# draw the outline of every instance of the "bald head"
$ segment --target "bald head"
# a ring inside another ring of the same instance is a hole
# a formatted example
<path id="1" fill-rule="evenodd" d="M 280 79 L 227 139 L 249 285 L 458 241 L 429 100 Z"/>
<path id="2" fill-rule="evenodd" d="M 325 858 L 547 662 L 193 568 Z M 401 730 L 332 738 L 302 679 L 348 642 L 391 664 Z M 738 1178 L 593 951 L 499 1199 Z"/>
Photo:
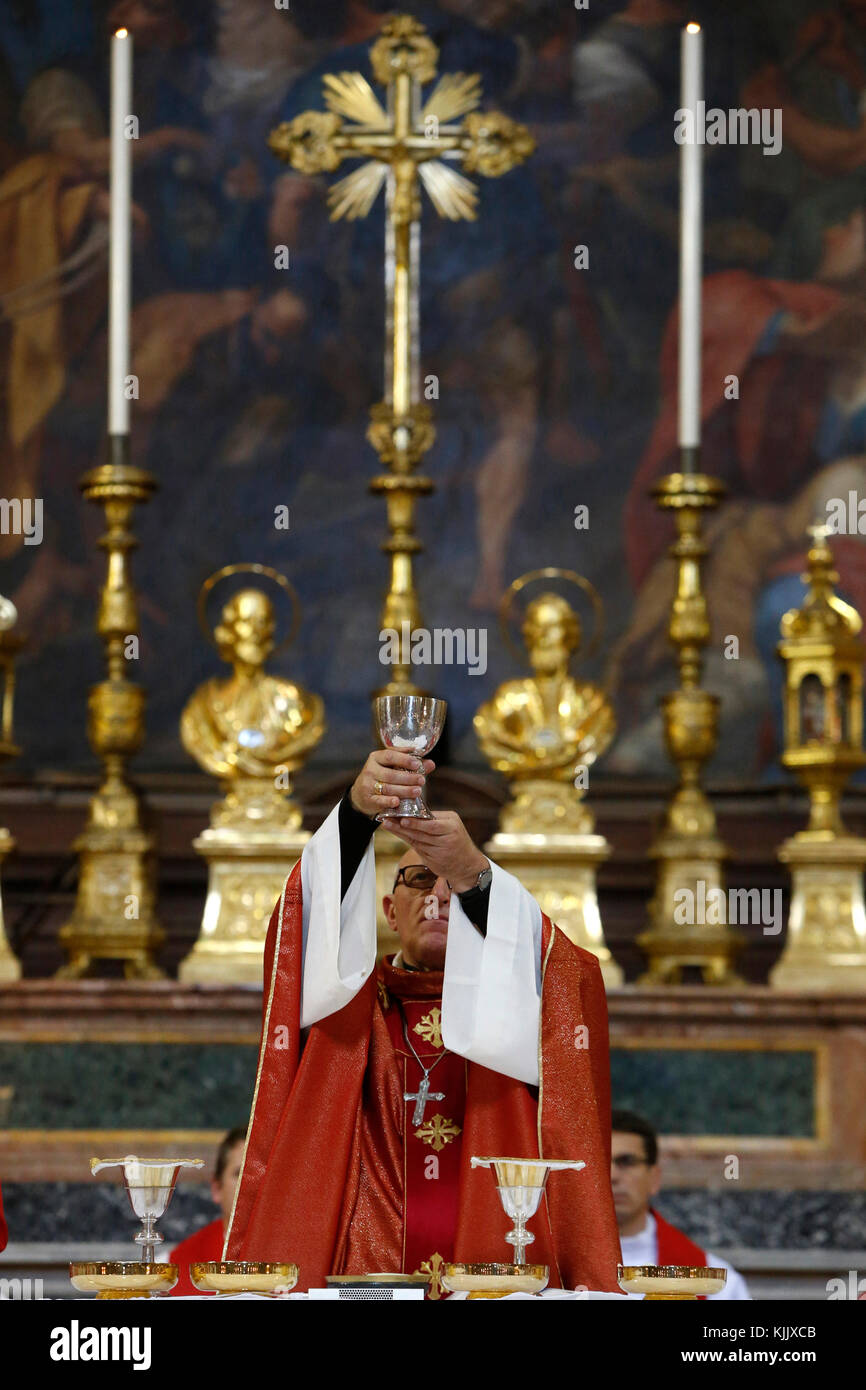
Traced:
<path id="1" fill-rule="evenodd" d="M 412 867 L 426 868 L 421 853 L 409 847 L 402 855 L 395 870 L 396 885 L 390 894 L 384 897 L 383 906 L 388 923 L 398 936 L 404 963 L 411 968 L 441 971 L 444 967 L 451 893 L 446 878 L 440 877 L 418 886 L 409 886 L 400 871 Z"/>

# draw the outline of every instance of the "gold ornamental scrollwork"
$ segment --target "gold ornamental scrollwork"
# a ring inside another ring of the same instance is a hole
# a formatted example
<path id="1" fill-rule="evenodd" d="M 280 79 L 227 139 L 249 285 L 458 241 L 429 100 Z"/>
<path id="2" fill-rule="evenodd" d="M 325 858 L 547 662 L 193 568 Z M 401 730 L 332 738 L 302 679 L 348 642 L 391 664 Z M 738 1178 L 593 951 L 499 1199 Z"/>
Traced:
<path id="1" fill-rule="evenodd" d="M 342 160 L 342 155 L 335 141 L 343 126 L 339 116 L 329 112 L 308 111 L 299 115 L 291 121 L 278 126 L 269 138 L 269 146 L 273 152 L 299 172 L 312 175 L 337 170 Z"/>
<path id="2" fill-rule="evenodd" d="M 499 112 L 473 112 L 465 117 L 462 128 L 468 142 L 462 166 L 469 173 L 476 173 L 489 177 L 498 177 L 509 172 L 531 155 L 535 147 L 535 143 L 526 126 Z"/>
<path id="3" fill-rule="evenodd" d="M 381 35 L 371 47 L 369 57 L 375 80 L 385 87 L 399 74 L 406 74 L 420 84 L 428 83 L 435 77 L 439 50 L 435 43 L 429 38 L 423 25 L 410 16 L 396 14 L 388 17 L 383 21 Z"/>

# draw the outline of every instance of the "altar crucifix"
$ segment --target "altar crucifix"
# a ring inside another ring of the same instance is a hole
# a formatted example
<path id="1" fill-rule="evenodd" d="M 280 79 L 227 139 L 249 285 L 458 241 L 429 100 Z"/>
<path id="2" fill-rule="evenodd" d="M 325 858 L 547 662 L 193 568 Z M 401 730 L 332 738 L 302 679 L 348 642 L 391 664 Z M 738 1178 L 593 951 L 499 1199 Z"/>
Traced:
<path id="1" fill-rule="evenodd" d="M 369 53 L 374 79 L 386 89 L 385 107 L 362 73 L 327 74 L 322 81 L 327 111 L 306 111 L 273 131 L 268 142 L 275 155 L 306 174 L 336 171 L 346 159 L 362 159 L 366 162 L 329 188 L 331 220 L 367 216 L 384 183 L 386 192 L 385 270 L 386 324 L 384 400 L 372 407 L 368 438 L 386 469 L 369 484 L 373 493 L 385 493 L 390 534 L 381 547 L 391 557 L 390 580 L 379 626 L 402 633 L 404 621 L 413 629 L 421 625 L 411 558 L 423 548 L 414 532 L 415 499 L 432 491 L 432 480 L 413 471 L 436 437 L 429 407 L 420 397 L 418 290 L 422 182 L 440 217 L 474 220 L 477 214 L 476 185 L 452 165 L 458 162 L 466 173 L 495 177 L 507 172 L 530 156 L 535 145 L 526 127 L 495 111 L 478 112 L 482 88 L 477 74 L 444 73 L 425 99 L 421 89 L 436 78 L 438 49 L 419 22 L 407 15 L 388 15 Z M 381 694 L 419 693 L 401 653 Z"/>

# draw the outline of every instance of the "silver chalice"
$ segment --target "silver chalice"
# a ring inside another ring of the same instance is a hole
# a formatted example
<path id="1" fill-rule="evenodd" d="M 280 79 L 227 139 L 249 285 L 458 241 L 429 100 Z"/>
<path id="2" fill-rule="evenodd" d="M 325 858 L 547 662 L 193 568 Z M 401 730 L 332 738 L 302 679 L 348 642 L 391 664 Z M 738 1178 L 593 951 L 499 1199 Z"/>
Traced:
<path id="1" fill-rule="evenodd" d="M 447 702 L 433 697 L 413 695 L 389 695 L 376 698 L 374 702 L 374 713 L 377 730 L 384 746 L 412 754 L 423 760 L 437 743 L 442 731 L 447 709 Z M 404 797 L 396 808 L 379 814 L 376 819 L 380 821 L 405 817 L 433 819 L 422 794 L 416 798 Z"/>

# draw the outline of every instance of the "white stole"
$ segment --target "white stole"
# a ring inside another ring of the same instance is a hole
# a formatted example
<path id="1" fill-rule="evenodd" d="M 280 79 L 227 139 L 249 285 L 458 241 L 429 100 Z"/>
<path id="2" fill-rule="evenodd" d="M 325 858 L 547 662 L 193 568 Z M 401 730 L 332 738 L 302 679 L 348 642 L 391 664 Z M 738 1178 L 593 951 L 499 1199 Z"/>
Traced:
<path id="1" fill-rule="evenodd" d="M 540 1015 L 541 913 L 537 903 L 515 877 L 490 861 L 493 870 L 486 936 L 482 937 L 466 915 L 455 892 L 451 898 L 442 1001 L 442 1033 L 445 1046 L 464 1058 L 530 1084 L 538 1085 L 538 1046 Z M 304 960 L 301 999 L 301 1028 L 306 1028 L 346 1006 L 375 969 L 377 944 L 375 860 L 372 839 L 341 905 L 340 898 L 341 869 L 339 835 L 339 807 L 335 807 L 301 852 Z"/>

